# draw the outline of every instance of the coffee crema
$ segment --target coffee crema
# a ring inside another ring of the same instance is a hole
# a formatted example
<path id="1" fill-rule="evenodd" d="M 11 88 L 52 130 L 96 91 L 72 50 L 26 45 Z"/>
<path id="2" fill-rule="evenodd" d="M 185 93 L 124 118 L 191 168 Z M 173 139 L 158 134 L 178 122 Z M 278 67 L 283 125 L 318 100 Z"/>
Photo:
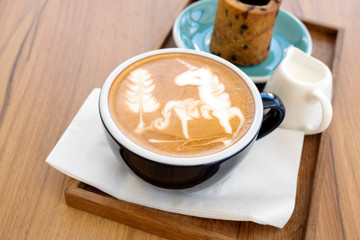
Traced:
<path id="1" fill-rule="evenodd" d="M 212 154 L 227 148 L 239 140 L 251 126 L 254 117 L 255 105 L 251 91 L 243 79 L 238 74 L 228 67 L 214 60 L 201 56 L 188 53 L 164 53 L 141 59 L 127 67 L 117 76 L 110 89 L 108 97 L 108 105 L 111 116 L 116 125 L 125 136 L 133 142 L 142 147 L 156 153 L 173 157 L 198 157 Z"/>

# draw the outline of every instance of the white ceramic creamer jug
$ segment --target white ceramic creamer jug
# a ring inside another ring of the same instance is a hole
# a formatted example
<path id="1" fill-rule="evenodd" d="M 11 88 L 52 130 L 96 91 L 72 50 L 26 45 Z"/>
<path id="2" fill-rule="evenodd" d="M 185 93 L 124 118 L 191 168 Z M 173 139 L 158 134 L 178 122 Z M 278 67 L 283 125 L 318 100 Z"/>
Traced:
<path id="1" fill-rule="evenodd" d="M 282 100 L 286 110 L 286 115 L 281 127 L 303 131 L 307 135 L 320 133 L 328 127 L 331 121 L 333 112 L 331 103 L 332 87 L 332 75 L 330 70 L 324 63 L 317 59 L 308 55 L 295 47 L 289 47 L 283 60 L 275 70 L 273 74 L 265 86 L 264 92 L 272 92 L 278 95 Z"/>

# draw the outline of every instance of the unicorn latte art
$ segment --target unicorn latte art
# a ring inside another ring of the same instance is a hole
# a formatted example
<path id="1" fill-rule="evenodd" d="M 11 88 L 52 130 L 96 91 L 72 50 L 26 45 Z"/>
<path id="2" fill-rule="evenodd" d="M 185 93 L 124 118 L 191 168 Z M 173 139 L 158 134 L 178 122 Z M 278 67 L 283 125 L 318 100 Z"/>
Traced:
<path id="1" fill-rule="evenodd" d="M 111 87 L 108 101 L 111 115 L 118 128 L 132 141 L 146 149 L 164 155 L 176 157 L 192 157 L 205 156 L 222 150 L 230 146 L 241 138 L 249 128 L 253 120 L 254 110 L 254 101 L 250 91 L 242 78 L 230 69 L 220 63 L 196 55 L 181 53 L 171 53 L 147 57 L 132 64 L 119 74 Z"/>

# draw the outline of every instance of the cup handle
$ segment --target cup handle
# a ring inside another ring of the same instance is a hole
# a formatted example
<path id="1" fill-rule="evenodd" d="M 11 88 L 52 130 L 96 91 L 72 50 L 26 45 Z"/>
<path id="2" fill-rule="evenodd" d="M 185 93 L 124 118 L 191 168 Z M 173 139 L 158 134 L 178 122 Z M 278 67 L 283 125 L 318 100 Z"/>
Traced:
<path id="1" fill-rule="evenodd" d="M 285 108 L 279 97 L 272 93 L 262 92 L 264 93 L 260 93 L 263 103 L 263 110 L 270 109 L 263 117 L 262 124 L 257 137 L 257 140 L 265 136 L 270 133 L 280 125 L 283 120 L 285 116 Z"/>
<path id="2" fill-rule="evenodd" d="M 331 102 L 330 100 L 322 91 L 318 90 L 314 90 L 307 96 L 310 98 L 314 98 L 318 101 L 320 102 L 322 110 L 322 119 L 320 124 L 319 127 L 315 128 L 311 126 L 310 125 L 305 127 L 305 133 L 310 135 L 311 134 L 316 134 L 321 132 L 325 130 L 330 124 L 332 118 L 333 112 Z"/>

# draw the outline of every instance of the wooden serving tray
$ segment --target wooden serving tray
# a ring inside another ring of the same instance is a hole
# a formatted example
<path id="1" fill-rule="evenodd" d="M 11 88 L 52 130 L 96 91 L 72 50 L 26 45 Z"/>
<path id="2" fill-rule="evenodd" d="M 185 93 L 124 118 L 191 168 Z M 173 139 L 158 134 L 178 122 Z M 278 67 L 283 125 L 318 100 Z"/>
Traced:
<path id="1" fill-rule="evenodd" d="M 319 195 L 323 180 L 325 166 L 333 163 L 327 162 L 329 158 L 331 137 L 326 131 L 321 134 L 305 136 L 298 178 L 296 201 L 294 211 L 289 221 L 282 230 L 274 227 L 261 225 L 251 222 L 244 222 L 217 220 L 194 217 L 161 211 L 119 200 L 77 180 L 71 180 L 72 183 L 65 192 L 66 201 L 68 205 L 142 230 L 170 239 L 261 239 L 265 238 L 274 239 L 296 239 L 311 238 L 316 226 L 311 220 L 317 215 L 319 207 Z M 313 51 L 312 55 L 327 64 L 332 71 L 334 79 L 334 85 L 336 86 L 337 69 L 344 33 L 343 29 L 323 25 L 307 21 L 303 21 L 312 36 L 313 44 Z M 163 47 L 176 47 L 170 34 L 164 43 Z M 259 85 L 259 90 L 264 86 Z"/>

